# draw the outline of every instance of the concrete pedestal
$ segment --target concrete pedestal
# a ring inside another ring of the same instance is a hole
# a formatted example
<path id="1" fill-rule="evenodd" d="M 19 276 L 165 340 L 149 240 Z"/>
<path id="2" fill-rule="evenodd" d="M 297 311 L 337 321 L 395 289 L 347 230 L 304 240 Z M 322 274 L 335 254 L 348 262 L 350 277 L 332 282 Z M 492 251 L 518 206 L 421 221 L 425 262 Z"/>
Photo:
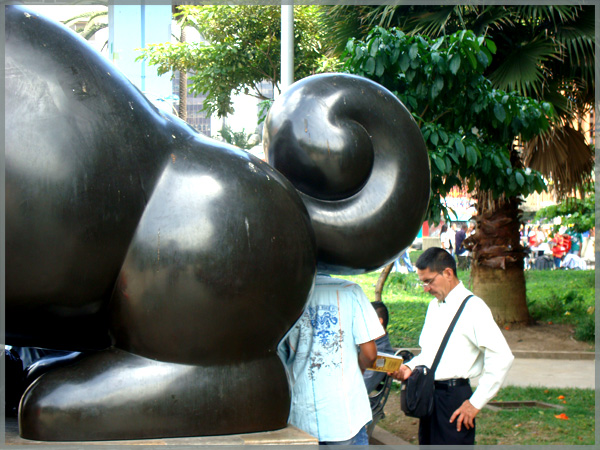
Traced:
<path id="1" fill-rule="evenodd" d="M 72 445 L 77 447 L 92 445 L 160 445 L 164 446 L 203 445 L 318 445 L 317 439 L 290 425 L 283 429 L 275 431 L 221 436 L 210 436 L 135 440 L 107 441 L 61 442 L 34 441 L 21 438 L 18 432 L 18 421 L 16 417 L 6 417 L 5 426 L 5 445 Z"/>

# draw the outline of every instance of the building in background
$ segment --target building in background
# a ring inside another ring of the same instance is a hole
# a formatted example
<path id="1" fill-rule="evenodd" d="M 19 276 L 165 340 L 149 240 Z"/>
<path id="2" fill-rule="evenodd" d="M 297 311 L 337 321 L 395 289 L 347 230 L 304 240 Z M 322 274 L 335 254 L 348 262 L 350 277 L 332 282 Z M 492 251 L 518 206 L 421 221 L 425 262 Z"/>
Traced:
<path id="1" fill-rule="evenodd" d="M 55 21 L 61 22 L 87 12 L 102 10 L 108 13 L 108 26 L 95 34 L 88 43 L 112 62 L 159 108 L 177 115 L 179 73 L 175 73 L 172 80 L 168 73 L 158 77 L 154 67 L 135 60 L 140 54 L 135 50 L 151 43 L 165 42 L 175 40 L 173 36 L 178 34 L 178 25 L 172 20 L 171 5 L 121 5 L 115 4 L 108 7 L 101 5 L 49 5 L 27 5 L 27 7 Z M 225 124 L 233 130 L 251 135 L 257 131 L 259 102 L 256 98 L 246 95 L 238 95 L 233 98 L 235 113 L 227 118 L 207 117 L 201 110 L 204 96 L 190 94 L 188 89 L 187 106 L 187 122 L 199 132 L 211 137 L 219 138 L 218 134 Z M 74 32 L 82 29 L 87 22 L 84 18 L 70 25 Z M 188 41 L 192 42 L 201 38 L 193 28 L 188 28 Z M 272 86 L 265 82 L 263 88 L 266 96 L 273 98 Z"/>

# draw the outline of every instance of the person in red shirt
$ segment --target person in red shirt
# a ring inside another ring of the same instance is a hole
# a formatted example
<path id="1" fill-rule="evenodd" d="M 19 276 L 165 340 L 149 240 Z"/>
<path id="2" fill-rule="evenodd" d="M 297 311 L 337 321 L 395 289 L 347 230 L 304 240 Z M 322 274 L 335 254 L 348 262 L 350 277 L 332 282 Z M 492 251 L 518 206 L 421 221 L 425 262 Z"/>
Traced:
<path id="1" fill-rule="evenodd" d="M 562 259 L 566 253 L 567 249 L 565 240 L 561 234 L 556 233 L 552 241 L 554 244 L 552 248 L 552 252 L 554 260 L 555 269 L 559 269 Z"/>

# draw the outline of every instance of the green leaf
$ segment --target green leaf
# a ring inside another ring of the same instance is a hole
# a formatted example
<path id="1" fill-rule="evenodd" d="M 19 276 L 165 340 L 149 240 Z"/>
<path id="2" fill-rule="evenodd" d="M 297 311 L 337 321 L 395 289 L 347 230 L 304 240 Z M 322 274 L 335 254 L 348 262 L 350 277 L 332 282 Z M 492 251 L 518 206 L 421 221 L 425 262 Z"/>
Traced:
<path id="1" fill-rule="evenodd" d="M 542 102 L 541 105 L 543 110 L 545 114 L 550 115 L 552 114 L 552 111 L 553 109 L 551 104 L 547 102 Z"/>
<path id="2" fill-rule="evenodd" d="M 439 140 L 439 136 L 437 132 L 435 131 L 431 133 L 430 138 L 430 142 L 435 146 L 437 146 Z"/>
<path id="3" fill-rule="evenodd" d="M 385 70 L 385 66 L 383 58 L 379 55 L 376 60 L 376 65 L 375 74 L 377 77 L 381 77 L 383 74 Z"/>
<path id="4" fill-rule="evenodd" d="M 468 49 L 465 49 L 465 51 L 467 58 L 469 61 L 473 69 L 476 69 L 477 67 L 477 62 L 476 58 L 472 52 Z"/>
<path id="5" fill-rule="evenodd" d="M 524 177 L 523 176 L 520 172 L 516 172 L 515 174 L 515 178 L 517 183 L 519 186 L 523 186 L 525 181 Z"/>
<path id="6" fill-rule="evenodd" d="M 378 53 L 379 47 L 381 40 L 380 38 L 376 38 L 371 42 L 370 49 L 370 54 L 373 58 Z"/>
<path id="7" fill-rule="evenodd" d="M 447 167 L 449 171 L 452 166 L 452 163 L 449 156 L 447 154 L 444 159 L 446 167 Z"/>
<path id="8" fill-rule="evenodd" d="M 417 108 L 418 105 L 417 100 L 414 96 L 409 96 L 407 97 L 408 103 L 412 108 L 413 110 Z"/>
<path id="9" fill-rule="evenodd" d="M 452 73 L 452 74 L 456 75 L 459 69 L 461 64 L 461 60 L 460 55 L 456 54 L 455 54 L 450 61 L 450 65 L 449 66 Z"/>
<path id="10" fill-rule="evenodd" d="M 477 162 L 477 155 L 476 151 L 474 147 L 470 145 L 466 147 L 466 153 L 467 161 L 469 166 L 474 166 Z"/>
<path id="11" fill-rule="evenodd" d="M 494 106 L 494 114 L 497 119 L 501 122 L 503 123 L 504 122 L 506 118 L 506 114 L 503 105 L 497 102 Z"/>
<path id="12" fill-rule="evenodd" d="M 369 57 L 365 65 L 364 71 L 368 74 L 372 76 L 375 70 L 375 65 L 376 63 L 374 58 L 373 57 Z"/>
<path id="13" fill-rule="evenodd" d="M 456 140 L 455 143 L 455 147 L 457 151 L 461 157 L 464 157 L 465 153 L 465 147 L 462 141 L 458 140 Z"/>
<path id="14" fill-rule="evenodd" d="M 419 44 L 415 43 L 410 47 L 409 52 L 409 56 L 411 60 L 415 60 L 415 59 L 418 55 L 418 45 Z"/>
<path id="15" fill-rule="evenodd" d="M 435 80 L 431 89 L 431 98 L 432 100 L 436 98 L 439 95 L 443 88 L 444 84 L 444 79 L 441 77 L 437 77 Z"/>
<path id="16" fill-rule="evenodd" d="M 500 158 L 497 154 L 493 155 L 493 158 L 495 166 L 499 169 L 502 169 L 504 166 L 501 157 Z"/>
<path id="17" fill-rule="evenodd" d="M 356 46 L 356 52 L 355 50 L 356 57 L 360 60 L 364 55 L 364 50 L 362 46 Z"/>
<path id="18" fill-rule="evenodd" d="M 487 55 L 484 51 L 479 51 L 477 55 L 477 59 L 480 64 L 485 67 L 487 67 L 489 64 L 489 59 Z"/>
<path id="19" fill-rule="evenodd" d="M 422 132 L 424 140 L 427 141 L 429 137 L 431 134 L 431 129 L 429 128 L 425 128 Z"/>
<path id="20" fill-rule="evenodd" d="M 488 174 L 490 172 L 491 166 L 491 161 L 488 159 L 484 159 L 482 162 L 482 170 L 484 174 Z"/>
<path id="21" fill-rule="evenodd" d="M 443 159 L 441 158 L 435 157 L 434 160 L 435 165 L 436 165 L 440 172 L 445 173 L 446 171 L 446 166 Z"/>
<path id="22" fill-rule="evenodd" d="M 406 72 L 409 68 L 410 64 L 410 60 L 409 56 L 405 53 L 403 53 L 400 58 L 400 69 L 402 72 Z"/>
<path id="23" fill-rule="evenodd" d="M 492 54 L 496 54 L 497 49 L 496 45 L 490 38 L 486 39 L 485 40 L 487 47 Z"/>
<path id="24" fill-rule="evenodd" d="M 448 135 L 444 130 L 440 129 L 441 130 L 438 130 L 439 135 L 443 143 L 448 143 Z"/>

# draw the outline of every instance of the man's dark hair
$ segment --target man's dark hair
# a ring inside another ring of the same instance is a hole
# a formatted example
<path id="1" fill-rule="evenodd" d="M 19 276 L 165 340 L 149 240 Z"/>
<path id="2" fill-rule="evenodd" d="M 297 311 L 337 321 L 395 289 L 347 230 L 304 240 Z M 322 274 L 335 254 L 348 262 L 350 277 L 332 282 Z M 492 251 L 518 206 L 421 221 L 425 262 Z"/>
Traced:
<path id="1" fill-rule="evenodd" d="M 375 310 L 378 316 L 379 317 L 383 319 L 383 328 L 386 329 L 388 324 L 389 319 L 389 315 L 387 307 L 382 301 L 372 301 L 371 304 Z"/>
<path id="2" fill-rule="evenodd" d="M 415 264 L 419 270 L 423 270 L 428 269 L 433 272 L 441 273 L 446 268 L 451 268 L 455 277 L 457 276 L 456 262 L 449 252 L 439 247 L 431 247 L 426 250 L 420 255 Z"/>

